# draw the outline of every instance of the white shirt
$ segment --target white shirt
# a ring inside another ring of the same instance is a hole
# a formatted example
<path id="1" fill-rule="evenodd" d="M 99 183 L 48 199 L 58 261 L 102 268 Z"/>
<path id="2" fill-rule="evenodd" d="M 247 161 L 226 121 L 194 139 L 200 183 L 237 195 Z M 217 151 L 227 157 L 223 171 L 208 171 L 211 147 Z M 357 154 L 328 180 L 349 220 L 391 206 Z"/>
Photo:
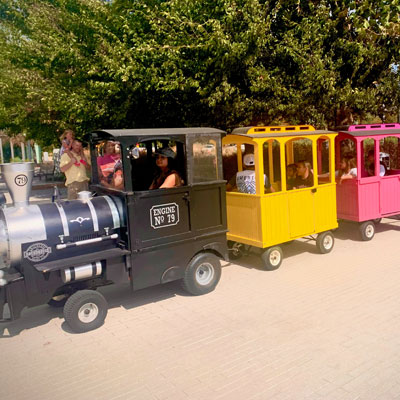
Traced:
<path id="1" fill-rule="evenodd" d="M 343 177 L 346 176 L 350 176 L 354 178 L 358 177 L 357 176 L 357 169 L 356 167 L 351 169 L 350 169 L 348 173 L 344 173 L 340 176 Z M 335 174 L 336 178 L 337 177 L 339 176 L 339 171 L 336 171 Z"/>
<path id="2" fill-rule="evenodd" d="M 237 187 L 239 192 L 243 193 L 256 194 L 256 178 L 255 171 L 253 170 L 245 170 L 237 173 L 236 178 L 236 185 Z M 264 186 L 269 186 L 267 178 L 265 174 L 264 175 Z"/>

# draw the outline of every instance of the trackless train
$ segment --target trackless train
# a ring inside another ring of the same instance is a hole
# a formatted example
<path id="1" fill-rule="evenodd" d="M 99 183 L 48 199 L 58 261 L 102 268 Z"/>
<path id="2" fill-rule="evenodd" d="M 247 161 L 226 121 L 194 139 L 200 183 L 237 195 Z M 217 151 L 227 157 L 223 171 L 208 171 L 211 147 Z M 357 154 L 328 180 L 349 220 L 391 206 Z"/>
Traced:
<path id="1" fill-rule="evenodd" d="M 96 288 L 107 285 L 129 282 L 133 290 L 181 279 L 184 289 L 194 295 L 206 294 L 216 287 L 221 275 L 220 259 L 237 258 L 252 248 L 259 249 L 265 270 L 273 270 L 280 266 L 283 256 L 280 244 L 305 236 L 313 237 L 321 254 L 330 252 L 334 245 L 333 231 L 338 225 L 337 218 L 357 222 L 363 240 L 371 240 L 380 218 L 400 213 L 400 124 L 353 125 L 335 132 L 316 130 L 310 125 L 236 128 L 230 135 L 212 128 L 101 130 L 91 133 L 92 192 L 81 192 L 78 200 L 29 205 L 29 198 L 33 176 L 33 163 L 2 164 L 2 172 L 13 201 L 10 207 L 2 199 L 0 213 L 0 320 L 6 322 L 19 318 L 24 308 L 47 303 L 53 306 L 62 306 L 65 319 L 74 332 L 84 332 L 102 326 L 107 314 L 107 301 Z M 170 154 L 180 185 L 176 187 L 154 189 L 155 154 Z M 120 156 L 110 165 L 100 164 L 101 153 L 109 140 L 120 145 Z M 118 185 L 113 178 L 118 172 L 122 173 Z"/>

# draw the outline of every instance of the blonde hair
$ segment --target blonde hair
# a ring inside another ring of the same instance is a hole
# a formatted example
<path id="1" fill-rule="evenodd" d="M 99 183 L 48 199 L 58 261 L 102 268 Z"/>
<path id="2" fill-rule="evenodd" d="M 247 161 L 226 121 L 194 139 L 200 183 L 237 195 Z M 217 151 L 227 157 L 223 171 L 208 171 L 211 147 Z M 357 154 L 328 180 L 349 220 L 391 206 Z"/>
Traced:
<path id="1" fill-rule="evenodd" d="M 66 137 L 68 133 L 71 133 L 72 139 L 73 141 L 75 138 L 75 134 L 73 130 L 71 129 L 66 129 L 60 137 L 60 138 L 61 143 Z"/>

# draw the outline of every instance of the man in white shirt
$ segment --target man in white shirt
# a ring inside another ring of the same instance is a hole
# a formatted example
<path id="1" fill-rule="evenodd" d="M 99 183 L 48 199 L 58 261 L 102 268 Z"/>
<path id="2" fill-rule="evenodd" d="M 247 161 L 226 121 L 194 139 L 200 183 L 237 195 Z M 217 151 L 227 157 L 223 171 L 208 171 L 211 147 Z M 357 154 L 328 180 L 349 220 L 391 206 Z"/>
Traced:
<path id="1" fill-rule="evenodd" d="M 246 169 L 242 171 L 237 172 L 230 180 L 227 185 L 227 191 L 230 191 L 237 187 L 238 192 L 252 194 L 256 194 L 256 186 L 255 163 L 254 154 L 250 153 L 243 156 L 243 164 Z M 268 178 L 264 173 L 264 187 L 267 192 L 274 192 L 274 190 L 270 184 Z"/>
<path id="2" fill-rule="evenodd" d="M 89 179 L 87 175 L 87 171 L 90 167 L 83 152 L 82 143 L 75 139 L 72 143 L 72 147 L 69 153 L 65 152 L 61 157 L 60 164 L 60 170 L 66 175 L 66 184 L 68 195 L 68 200 L 73 200 L 78 198 L 78 192 L 88 190 L 88 183 Z"/>

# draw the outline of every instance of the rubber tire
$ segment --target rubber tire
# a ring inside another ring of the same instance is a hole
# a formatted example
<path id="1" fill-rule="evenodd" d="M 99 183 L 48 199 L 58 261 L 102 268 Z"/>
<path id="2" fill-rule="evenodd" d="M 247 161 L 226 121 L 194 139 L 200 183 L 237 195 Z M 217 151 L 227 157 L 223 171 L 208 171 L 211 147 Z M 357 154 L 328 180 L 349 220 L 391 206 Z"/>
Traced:
<path id="1" fill-rule="evenodd" d="M 243 246 L 244 246 L 243 244 L 236 242 L 232 241 L 228 241 L 229 257 L 230 260 L 236 260 L 240 259 L 243 255 L 242 245 Z M 240 246 L 237 250 L 236 254 L 231 250 L 235 244 Z"/>
<path id="2" fill-rule="evenodd" d="M 98 328 L 102 326 L 107 315 L 108 309 L 108 303 L 102 294 L 93 290 L 81 290 L 71 295 L 67 300 L 63 311 L 65 320 L 72 330 L 77 333 L 87 332 Z M 94 303 L 98 308 L 98 315 L 94 320 L 88 323 L 81 321 L 78 316 L 78 313 L 81 307 L 87 303 Z"/>
<path id="3" fill-rule="evenodd" d="M 53 298 L 58 296 L 55 296 L 51 299 L 49 300 L 47 304 L 52 307 L 57 308 L 65 307 L 64 306 L 69 297 L 68 295 L 64 295 L 66 296 L 60 300 L 55 300 L 57 299 Z"/>
<path id="4" fill-rule="evenodd" d="M 334 246 L 334 236 L 331 231 L 326 231 L 319 234 L 318 235 L 316 240 L 316 244 L 318 251 L 322 254 L 326 254 L 331 252 Z M 327 248 L 324 244 L 324 242 L 327 236 L 330 236 L 331 238 L 331 244 L 329 248 Z"/>
<path id="5" fill-rule="evenodd" d="M 263 264 L 263 269 L 268 271 L 272 271 L 278 269 L 280 266 L 283 260 L 283 254 L 282 249 L 278 246 L 275 246 L 268 248 L 262 253 L 261 257 Z M 278 263 L 272 263 L 271 260 L 271 253 L 276 252 L 274 251 L 278 251 L 280 255 L 280 258 Z"/>
<path id="6" fill-rule="evenodd" d="M 214 290 L 218 283 L 220 279 L 221 275 L 221 266 L 219 258 L 215 255 L 211 253 L 203 253 L 198 254 L 191 259 L 185 270 L 184 276 L 182 282 L 182 286 L 184 290 L 193 295 L 202 295 L 210 292 Z M 197 278 L 197 272 L 200 267 L 206 263 L 210 264 L 211 268 L 213 268 L 213 275 L 211 281 L 206 284 L 200 283 Z"/>
<path id="7" fill-rule="evenodd" d="M 373 221 L 365 221 L 359 225 L 359 230 L 361 238 L 364 241 L 371 241 L 375 234 L 375 225 Z M 373 231 L 372 235 L 368 236 L 366 232 L 367 232 L 368 227 L 371 226 L 372 224 Z"/>
<path id="8" fill-rule="evenodd" d="M 375 225 L 377 225 L 381 223 L 382 219 L 383 218 L 376 218 L 378 219 L 374 219 L 373 221 Z"/>

